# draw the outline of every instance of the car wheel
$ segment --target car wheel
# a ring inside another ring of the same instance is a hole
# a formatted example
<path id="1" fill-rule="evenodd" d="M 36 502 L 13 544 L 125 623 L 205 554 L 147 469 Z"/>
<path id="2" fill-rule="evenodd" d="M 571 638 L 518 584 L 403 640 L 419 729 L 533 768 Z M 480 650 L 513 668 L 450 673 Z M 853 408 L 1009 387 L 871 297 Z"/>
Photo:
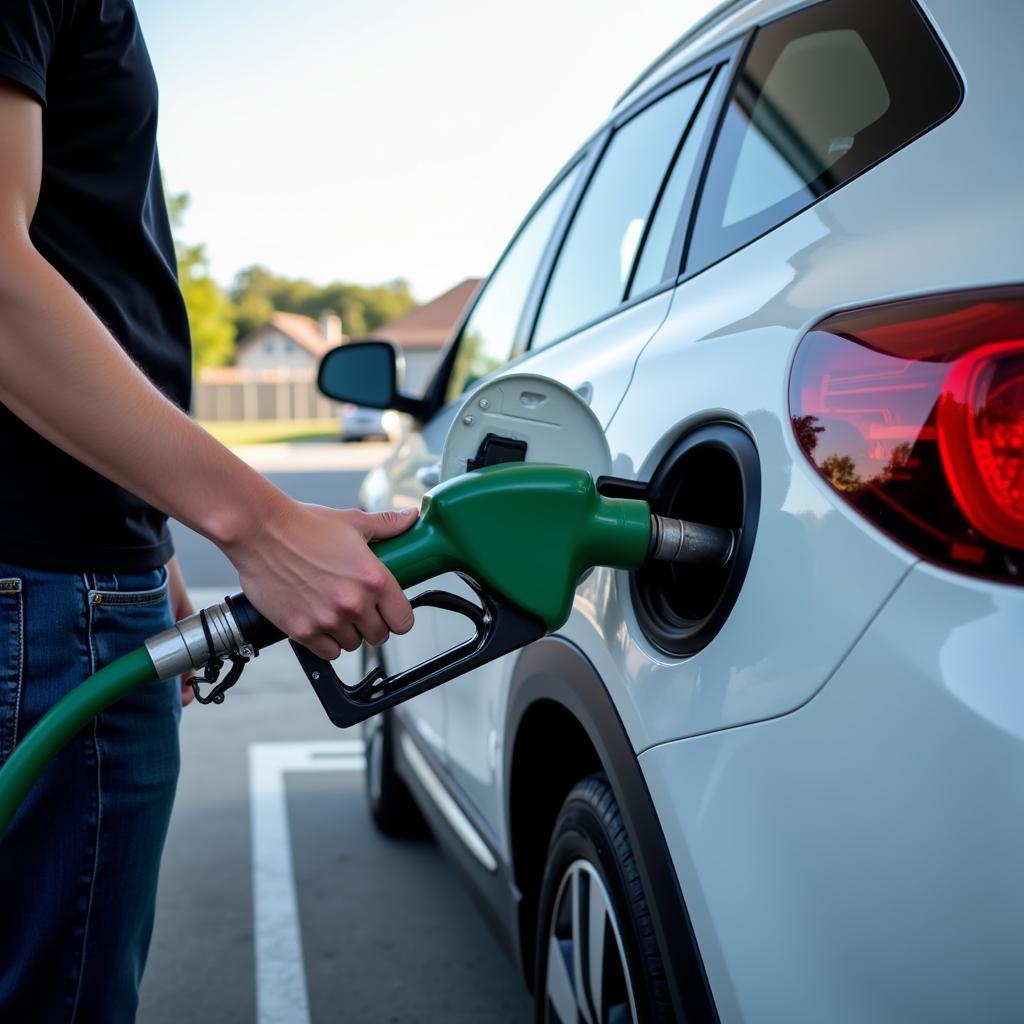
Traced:
<path id="1" fill-rule="evenodd" d="M 363 728 L 366 762 L 365 780 L 367 797 L 371 816 L 377 827 L 384 835 L 395 838 L 421 837 L 428 834 L 429 830 L 410 792 L 396 770 L 394 751 L 394 729 L 391 712 L 385 712 L 366 722 Z"/>
<path id="2" fill-rule="evenodd" d="M 540 1024 L 574 1024 L 578 1021 L 606 1024 L 672 1021 L 674 1017 L 663 963 L 629 838 L 611 787 L 604 774 L 594 774 L 576 785 L 563 803 L 550 842 L 541 891 L 535 962 L 536 1021 Z"/>

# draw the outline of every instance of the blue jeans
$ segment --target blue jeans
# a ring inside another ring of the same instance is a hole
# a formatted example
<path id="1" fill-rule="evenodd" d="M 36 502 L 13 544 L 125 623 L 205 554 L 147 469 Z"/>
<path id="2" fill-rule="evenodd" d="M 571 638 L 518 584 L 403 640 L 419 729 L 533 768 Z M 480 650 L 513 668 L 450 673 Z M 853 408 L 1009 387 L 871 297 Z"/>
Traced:
<path id="1" fill-rule="evenodd" d="M 153 923 L 158 870 L 179 771 L 180 691 L 177 680 L 148 684 L 126 696 L 94 720 L 56 758 L 27 797 L 0 846 L 0 1021 L 29 1024 L 116 1024 L 133 1021 Z M 172 624 L 166 570 L 114 575 L 45 573 L 0 563 L 0 763 L 6 760 L 15 744 L 59 698 L 100 668 Z"/>

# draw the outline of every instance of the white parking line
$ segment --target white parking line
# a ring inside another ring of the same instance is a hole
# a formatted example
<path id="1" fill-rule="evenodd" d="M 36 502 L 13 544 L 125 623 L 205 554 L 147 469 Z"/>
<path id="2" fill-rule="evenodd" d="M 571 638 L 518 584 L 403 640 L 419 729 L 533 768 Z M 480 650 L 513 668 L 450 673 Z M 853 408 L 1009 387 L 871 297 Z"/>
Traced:
<path id="1" fill-rule="evenodd" d="M 286 804 L 285 773 L 293 772 L 356 771 L 364 769 L 363 744 L 358 740 L 312 742 L 262 742 L 249 744 L 249 759 L 255 947 L 257 1024 L 310 1024 L 310 1020 Z"/>

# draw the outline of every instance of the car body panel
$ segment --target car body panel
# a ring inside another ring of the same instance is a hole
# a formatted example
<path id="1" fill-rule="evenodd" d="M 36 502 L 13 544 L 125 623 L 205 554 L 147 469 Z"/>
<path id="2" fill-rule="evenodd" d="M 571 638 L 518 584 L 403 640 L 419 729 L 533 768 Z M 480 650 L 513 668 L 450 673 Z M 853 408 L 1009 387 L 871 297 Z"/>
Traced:
<path id="1" fill-rule="evenodd" d="M 852 511 L 821 481 L 796 446 L 788 418 L 788 372 L 795 343 L 806 330 L 831 311 L 929 292 L 999 284 L 1024 277 L 1024 251 L 1002 227 L 1010 211 L 1024 212 L 1018 182 L 1009 174 L 994 175 L 993 190 L 951 206 L 937 196 L 961 193 L 974 173 L 969 154 L 978 141 L 966 117 L 955 116 L 877 167 L 679 287 L 665 325 L 639 359 L 629 393 L 607 431 L 615 473 L 646 478 L 675 437 L 695 419 L 718 415 L 746 426 L 758 447 L 762 466 L 762 506 L 755 550 L 744 587 L 726 626 L 707 650 L 684 662 L 664 660 L 640 638 L 627 603 L 615 598 L 591 611 L 590 639 L 577 629 L 566 634 L 588 649 L 608 637 L 619 671 L 609 683 L 640 749 L 666 740 L 782 714 L 808 700 L 817 691 L 915 559 Z M 884 195 L 901 195 L 899 205 L 879 203 Z M 963 241 L 955 250 L 940 241 L 952 237 Z M 608 596 L 624 592 L 621 578 Z"/>
<path id="2" fill-rule="evenodd" d="M 1024 1004 L 1024 978 L 1018 968 L 1019 932 L 1024 915 L 1024 819 L 1017 811 L 1024 801 L 1024 680 L 1020 660 L 1024 621 L 1024 592 L 1015 587 L 984 583 L 921 564 L 911 571 L 818 697 L 792 714 L 761 724 L 660 745 L 639 757 L 669 842 L 722 1020 L 853 1021 L 1016 1021 Z"/>
<path id="3" fill-rule="evenodd" d="M 502 760 L 502 726 L 510 677 L 515 657 L 501 659 L 456 679 L 442 688 L 447 726 L 445 749 L 451 776 L 472 801 L 504 848 L 508 849 L 499 773 Z M 559 344 L 553 345 L 516 364 L 516 369 L 555 378 L 586 395 L 593 412 L 603 424 L 611 418 L 628 385 L 632 362 L 663 322 L 671 300 L 669 291 L 637 304 Z M 439 613 L 434 619 L 436 650 L 448 649 L 466 637 L 465 621 L 452 614 Z M 471 599 L 469 588 L 452 574 L 435 581 L 433 585 Z"/>

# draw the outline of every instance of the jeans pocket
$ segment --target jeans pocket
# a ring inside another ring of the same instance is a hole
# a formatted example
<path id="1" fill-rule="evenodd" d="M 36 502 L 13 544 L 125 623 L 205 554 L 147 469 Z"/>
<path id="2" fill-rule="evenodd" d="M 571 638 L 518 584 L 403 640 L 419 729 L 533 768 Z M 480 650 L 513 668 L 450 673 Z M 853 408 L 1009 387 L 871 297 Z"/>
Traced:
<path id="1" fill-rule="evenodd" d="M 173 624 L 166 570 L 160 569 L 148 573 L 117 576 L 115 583 L 118 589 L 89 589 L 88 594 L 88 628 L 94 671 L 140 646 L 149 638 Z"/>
<path id="2" fill-rule="evenodd" d="M 161 605 L 167 601 L 169 590 L 169 580 L 166 570 L 162 568 L 151 572 L 129 575 L 122 575 L 117 578 L 118 589 L 101 589 L 97 588 L 89 590 L 89 602 L 94 608 L 98 606 L 117 607 Z"/>
<path id="3" fill-rule="evenodd" d="M 24 603 L 23 584 L 21 578 L 2 578 L 0 582 L 0 764 L 5 762 L 16 744 L 21 702 L 24 658 Z"/>

